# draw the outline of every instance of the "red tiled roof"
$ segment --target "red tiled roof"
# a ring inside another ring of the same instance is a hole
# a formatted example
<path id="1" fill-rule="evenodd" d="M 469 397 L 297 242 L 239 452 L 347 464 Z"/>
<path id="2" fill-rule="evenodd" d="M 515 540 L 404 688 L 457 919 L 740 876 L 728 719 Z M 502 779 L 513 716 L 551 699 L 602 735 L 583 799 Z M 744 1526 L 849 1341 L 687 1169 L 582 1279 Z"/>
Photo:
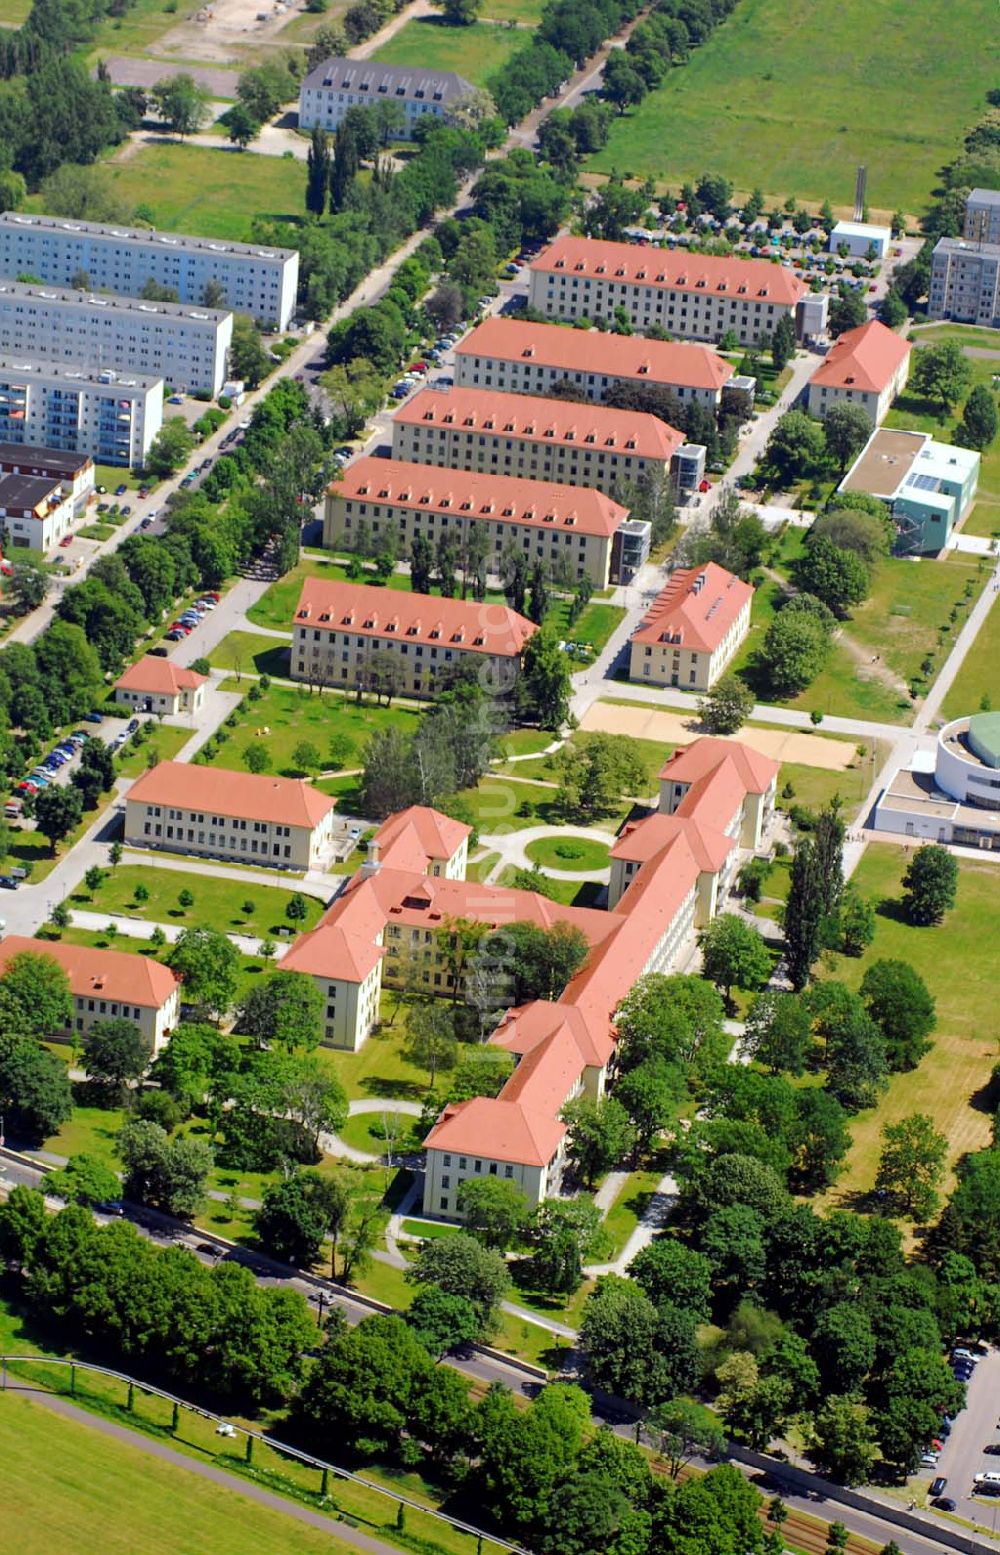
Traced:
<path id="1" fill-rule="evenodd" d="M 491 389 L 456 386 L 448 389 L 424 388 L 396 413 L 393 423 L 420 426 L 452 426 L 457 430 L 484 432 L 549 444 L 591 447 L 668 462 L 685 440 L 682 434 L 657 417 L 647 413 L 627 411 L 588 402 L 583 404 L 522 394 L 510 394 Z"/>
<path id="2" fill-rule="evenodd" d="M 485 1157 L 495 1160 L 544 1167 L 552 1160 L 566 1132 L 565 1125 L 556 1117 L 506 1099 L 477 1097 L 470 1100 L 448 1105 L 425 1140 L 425 1147 Z"/>
<path id="3" fill-rule="evenodd" d="M 527 361 L 568 372 L 584 371 L 614 378 L 640 379 L 656 384 L 719 391 L 733 375 L 733 366 L 707 346 L 683 342 L 669 342 L 564 327 L 556 324 L 538 324 L 492 316 L 476 327 L 456 348 L 456 357 L 497 358 L 508 361 Z"/>
<path id="4" fill-rule="evenodd" d="M 700 870 L 715 872 L 721 869 L 730 853 L 738 844 L 723 832 L 695 818 L 655 813 L 625 827 L 611 853 L 611 857 L 644 864 L 655 858 L 676 835 L 683 834 L 687 840 Z"/>
<path id="5" fill-rule="evenodd" d="M 639 627 L 632 635 L 631 642 L 649 644 L 674 643 L 685 648 L 711 653 L 718 648 L 743 610 L 749 605 L 754 593 L 753 587 L 713 562 L 701 566 L 676 571 L 651 606 Z"/>
<path id="6" fill-rule="evenodd" d="M 379 961 L 384 953 L 382 946 L 363 935 L 350 932 L 335 924 L 325 923 L 298 937 L 278 966 L 278 970 L 299 972 L 331 980 L 342 980 L 361 983 Z"/>
<path id="7" fill-rule="evenodd" d="M 196 689 L 210 678 L 189 668 L 184 668 L 167 658 L 145 655 L 124 672 L 115 683 L 115 689 L 131 690 L 140 693 L 175 695 L 186 689 Z"/>
<path id="8" fill-rule="evenodd" d="M 391 816 L 378 828 L 372 841 L 378 845 L 380 861 L 383 867 L 411 870 L 425 870 L 429 860 L 449 860 L 471 834 L 471 827 L 426 806 L 414 805 Z"/>
<path id="9" fill-rule="evenodd" d="M 179 987 L 179 980 L 171 969 L 151 957 L 114 950 L 105 950 L 58 941 L 46 941 L 11 935 L 0 941 L 0 974 L 14 957 L 23 953 L 51 956 L 66 973 L 72 994 L 80 996 L 94 996 L 135 1006 L 159 1009 Z"/>
<path id="10" fill-rule="evenodd" d="M 275 777 L 187 763 L 164 761 L 137 778 L 127 793 L 127 801 L 200 810 L 218 815 L 314 829 L 335 805 L 335 800 L 300 780 Z"/>
<path id="11" fill-rule="evenodd" d="M 354 635 L 380 640 L 393 639 L 418 644 L 435 643 L 465 651 L 507 658 L 519 656 L 529 638 L 538 630 L 537 626 L 505 605 L 431 596 L 354 583 L 305 578 L 293 624 L 334 632 L 347 629 Z"/>
<path id="12" fill-rule="evenodd" d="M 368 456 L 351 463 L 332 483 L 329 491 L 342 498 L 403 507 L 416 511 L 453 514 L 458 521 L 465 513 L 471 518 L 552 528 L 574 528 L 580 533 L 611 537 L 628 516 L 628 510 L 598 490 L 491 473 L 457 470 Z"/>
<path id="13" fill-rule="evenodd" d="M 646 287 L 689 291 L 713 295 L 739 297 L 793 308 L 809 288 L 791 269 L 761 259 L 710 256 L 572 236 L 557 237 L 528 267 L 534 272 L 580 275 L 609 282 L 640 283 Z"/>
<path id="14" fill-rule="evenodd" d="M 711 773 L 726 760 L 734 762 L 736 772 L 748 792 L 764 793 L 777 773 L 779 764 L 737 740 L 718 736 L 705 736 L 673 752 L 659 774 L 660 779 L 690 784 Z"/>
<path id="15" fill-rule="evenodd" d="M 870 321 L 839 336 L 810 381 L 811 385 L 839 388 L 852 388 L 865 392 L 881 393 L 891 382 L 900 365 L 910 354 L 912 347 L 909 342 L 876 320 Z"/>

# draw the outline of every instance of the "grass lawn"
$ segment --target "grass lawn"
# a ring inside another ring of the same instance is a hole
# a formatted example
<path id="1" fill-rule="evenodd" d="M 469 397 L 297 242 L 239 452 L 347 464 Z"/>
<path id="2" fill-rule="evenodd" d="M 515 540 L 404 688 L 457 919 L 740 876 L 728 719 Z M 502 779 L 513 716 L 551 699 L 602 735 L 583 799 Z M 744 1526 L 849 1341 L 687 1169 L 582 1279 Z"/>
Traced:
<path id="1" fill-rule="evenodd" d="M 609 848 L 597 840 L 577 837 L 553 837 L 537 839 L 526 846 L 525 851 L 529 859 L 545 869 L 585 872 L 604 870 L 610 867 Z"/>
<path id="2" fill-rule="evenodd" d="M 452 27 L 437 17 L 422 17 L 408 22 L 371 57 L 386 64 L 455 71 L 476 86 L 483 86 L 488 78 L 501 69 L 508 59 L 526 40 L 521 31 L 478 21 L 468 26 Z"/>
<path id="3" fill-rule="evenodd" d="M 359 765 L 365 744 L 375 730 L 395 725 L 408 733 L 415 727 L 418 714 L 403 708 L 361 704 L 332 692 L 310 694 L 307 688 L 273 685 L 255 701 L 246 700 L 238 711 L 235 727 L 222 729 L 229 737 L 209 764 L 236 769 L 244 769 L 243 753 L 248 743 L 260 739 L 272 757 L 272 772 L 303 775 L 292 763 L 292 750 L 303 740 L 316 746 L 325 765 L 331 737 L 347 737 L 354 743 L 354 753 L 348 755 L 346 766 Z M 266 729 L 270 732 L 257 736 L 256 731 Z"/>
<path id="4" fill-rule="evenodd" d="M 522 756 L 539 754 L 543 752 L 558 738 L 549 731 L 527 728 L 508 731 L 501 738 L 501 743 L 506 754 Z"/>
<path id="5" fill-rule="evenodd" d="M 119 1169 L 120 1164 L 115 1153 L 115 1140 L 126 1119 L 124 1111 L 119 1108 L 102 1108 L 75 1105 L 71 1117 L 56 1134 L 46 1140 L 44 1146 L 46 1150 L 62 1156 L 69 1157 L 85 1153 L 97 1157 L 114 1170 Z"/>
<path id="6" fill-rule="evenodd" d="M 272 677 L 284 678 L 288 677 L 290 666 L 290 643 L 286 646 L 276 639 L 242 631 L 232 631 L 209 654 L 209 662 L 213 667 L 234 672 L 238 675 L 245 673 L 266 674 Z"/>
<path id="7" fill-rule="evenodd" d="M 234 241 L 250 241 L 255 219 L 296 224 L 303 211 L 306 165 L 295 159 L 172 143 L 145 147 L 125 162 L 106 164 L 120 198 L 133 205 L 143 204 L 150 209 L 154 225 L 160 229 Z"/>
<path id="8" fill-rule="evenodd" d="M 989 538 L 1000 534 L 1000 497 L 983 496 L 980 494 L 961 530 L 962 534 L 984 536 Z"/>
<path id="9" fill-rule="evenodd" d="M 873 776 L 883 756 L 883 742 L 875 742 L 873 762 L 873 750 L 864 758 L 845 771 L 836 771 L 793 763 L 782 763 L 778 777 L 778 808 L 787 809 L 792 805 L 803 805 L 812 810 L 820 810 L 838 794 L 843 799 L 849 815 L 853 814 L 851 807 L 860 804 L 870 789 Z M 781 796 L 786 783 L 791 783 L 794 793 L 788 800 Z"/>
<path id="10" fill-rule="evenodd" d="M 28 1398 L 8 1392 L 0 1395 L 0 1448 L 5 1466 L 5 1528 L 19 1555 L 131 1555 L 140 1548 L 146 1555 L 190 1555 L 194 1549 L 212 1549 L 215 1555 L 310 1555 L 328 1552 L 346 1555 L 349 1547 L 327 1531 L 309 1527 L 278 1511 L 249 1501 L 233 1489 L 224 1488 L 157 1459 L 141 1449 L 100 1435 L 90 1425 L 58 1416 Z M 58 1473 L 44 1472 L 43 1465 L 59 1465 Z"/>
<path id="11" fill-rule="evenodd" d="M 946 655 L 950 639 L 938 650 L 938 630 L 953 631 L 948 616 L 953 605 L 965 606 L 964 588 L 971 579 L 974 599 L 985 580 L 975 560 L 954 553 L 943 561 L 888 558 L 875 569 L 870 596 L 851 615 L 835 637 L 827 665 L 807 689 L 784 704 L 799 709 L 894 723 L 906 723 L 912 719 L 912 703 L 904 688 L 917 675 L 925 655 L 936 654 L 938 668 Z M 755 591 L 750 632 L 734 662 L 761 698 L 769 699 L 768 687 L 754 673 L 754 658 L 783 592 L 780 584 L 770 579 Z M 788 577 L 802 548 L 802 531 L 786 532 L 775 570 Z M 964 617 L 963 607 L 957 625 Z"/>
<path id="12" fill-rule="evenodd" d="M 944 699 L 940 711 L 942 721 L 979 711 L 984 697 L 995 698 L 994 706 L 1000 700 L 997 696 L 996 667 L 1000 659 L 1000 611 L 995 601 L 974 643 Z"/>
<path id="13" fill-rule="evenodd" d="M 590 907 L 596 906 L 603 887 L 599 882 L 586 880 L 581 884 L 574 880 L 561 880 L 549 878 L 547 882 L 547 893 L 551 899 L 565 906 Z M 515 866 L 509 866 L 502 871 L 497 883 L 502 886 L 515 886 L 518 872 Z"/>
<path id="14" fill-rule="evenodd" d="M 314 896 L 304 895 L 307 917 L 291 926 L 284 912 L 294 893 L 265 885 L 179 871 L 124 864 L 109 872 L 92 898 L 81 880 L 70 897 L 70 905 L 91 912 L 126 914 L 152 922 L 173 923 L 181 927 L 196 923 L 209 923 L 225 931 L 259 938 L 293 926 L 296 934 L 313 928 L 325 905 Z M 178 893 L 189 889 L 195 904 L 185 909 L 178 905 Z M 135 888 L 141 884 L 150 892 L 147 901 L 135 901 Z M 244 903 L 253 903 L 253 912 L 244 912 Z"/>
<path id="15" fill-rule="evenodd" d="M 657 1167 L 632 1171 L 620 1190 L 603 1221 L 603 1226 L 613 1245 L 610 1257 L 617 1257 L 622 1251 L 650 1201 L 664 1173 Z"/>
<path id="16" fill-rule="evenodd" d="M 164 724 L 157 727 L 147 739 L 134 748 L 130 742 L 124 747 L 116 763 L 116 769 L 119 775 L 129 777 L 139 776 L 148 767 L 150 753 L 155 753 L 158 760 L 171 760 L 191 738 L 194 730 Z"/>
<path id="17" fill-rule="evenodd" d="M 327 1047 L 317 1049 L 318 1056 L 334 1069 L 342 1084 L 349 1100 L 383 1097 L 398 1098 L 422 1102 L 429 1088 L 427 1070 L 410 1063 L 402 1051 L 406 1037 L 405 1006 L 393 1020 L 397 1001 L 392 993 L 383 993 L 381 1010 L 383 1023 L 381 1029 L 370 1036 L 357 1053 L 349 1053 Z"/>
<path id="18" fill-rule="evenodd" d="M 490 774 L 483 778 L 477 788 L 463 791 L 461 797 L 471 810 L 471 817 L 479 830 L 488 835 L 499 835 L 542 823 L 557 824 L 554 814 L 555 789 L 530 782 L 514 782 L 499 775 Z"/>
<path id="19" fill-rule="evenodd" d="M 618 169 L 674 186 L 711 168 L 731 179 L 740 192 L 760 185 L 766 198 L 788 196 L 852 207 L 856 164 L 868 164 L 868 199 L 874 211 L 921 210 L 929 199 L 940 165 L 954 156 L 964 134 L 983 112 L 985 94 L 997 78 L 1000 57 L 989 0 L 957 0 L 943 31 L 936 0 L 880 0 L 876 8 L 859 0 L 744 0 L 683 69 L 673 70 L 637 111 L 616 121 L 607 144 L 589 165 L 602 172 Z M 910 82 L 932 78 L 941 88 L 914 103 Z M 809 100 L 809 115 L 801 113 L 804 96 Z"/>
<path id="20" fill-rule="evenodd" d="M 543 0 L 485 0 L 483 19 L 491 22 L 506 23 L 514 21 L 532 25 L 538 22 L 543 11 Z"/>
<path id="21" fill-rule="evenodd" d="M 103 796 L 104 810 L 86 810 L 76 828 L 60 843 L 58 852 L 53 854 L 50 843 L 39 831 L 15 825 L 11 826 L 9 856 L 10 862 L 30 870 L 31 883 L 35 884 L 46 878 L 60 860 L 79 840 L 83 835 L 110 806 L 110 796 Z"/>
<path id="22" fill-rule="evenodd" d="M 570 600 L 558 600 L 546 615 L 546 624 L 551 624 L 559 633 L 560 637 L 579 643 L 588 643 L 599 653 L 627 614 L 623 608 L 607 604 L 590 602 L 571 626 L 568 621 Z"/>
<path id="23" fill-rule="evenodd" d="M 31 9 L 32 0 L 4 0 L 2 25 L 6 27 L 17 27 L 26 19 Z"/>
<path id="24" fill-rule="evenodd" d="M 876 938 L 863 959 L 835 958 L 833 974 L 856 988 L 868 966 L 876 959 L 895 958 L 910 962 L 925 980 L 937 1003 L 938 1024 L 932 1048 L 914 1071 L 893 1076 L 877 1108 L 852 1120 L 853 1145 L 843 1174 L 827 1197 L 830 1202 L 846 1202 L 872 1188 L 877 1165 L 882 1127 L 917 1112 L 927 1112 L 947 1138 L 949 1167 L 964 1153 L 981 1149 L 989 1142 L 991 1120 L 986 1090 L 996 1058 L 994 1015 L 996 997 L 995 948 L 1000 930 L 1000 903 L 994 866 L 959 859 L 960 878 L 957 905 L 938 928 L 914 928 L 894 915 L 909 851 L 890 845 L 869 845 L 852 881 L 865 896 L 886 903 L 887 910 L 878 914 Z"/>
<path id="25" fill-rule="evenodd" d="M 500 854 L 491 852 L 485 854 L 480 858 L 467 865 L 466 872 L 466 878 L 471 880 L 484 881 L 500 859 Z"/>

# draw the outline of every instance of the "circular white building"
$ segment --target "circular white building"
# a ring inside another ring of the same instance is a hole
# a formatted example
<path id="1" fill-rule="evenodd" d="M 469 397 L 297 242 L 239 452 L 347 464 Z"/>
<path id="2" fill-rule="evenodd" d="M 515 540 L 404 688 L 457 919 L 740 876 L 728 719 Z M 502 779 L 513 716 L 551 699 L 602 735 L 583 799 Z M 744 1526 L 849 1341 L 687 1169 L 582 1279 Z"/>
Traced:
<path id="1" fill-rule="evenodd" d="M 942 729 L 938 738 L 935 773 L 938 785 L 943 791 L 963 804 L 991 810 L 1000 810 L 1000 713 L 983 712 L 972 716 L 953 720 Z"/>
<path id="2" fill-rule="evenodd" d="M 935 751 L 918 751 L 909 766 L 896 771 L 879 797 L 872 821 L 873 829 L 919 839 L 1000 852 L 1000 712 L 984 712 L 950 721 L 939 733 Z"/>

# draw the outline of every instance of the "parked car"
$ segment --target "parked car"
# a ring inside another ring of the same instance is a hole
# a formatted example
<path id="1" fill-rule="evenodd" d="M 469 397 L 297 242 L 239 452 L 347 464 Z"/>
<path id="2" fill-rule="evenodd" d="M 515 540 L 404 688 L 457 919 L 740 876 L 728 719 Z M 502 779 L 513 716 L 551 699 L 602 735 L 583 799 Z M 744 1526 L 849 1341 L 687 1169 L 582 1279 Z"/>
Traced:
<path id="1" fill-rule="evenodd" d="M 140 530 L 146 530 L 152 525 L 153 520 L 148 516 L 142 520 L 140 526 Z"/>
<path id="2" fill-rule="evenodd" d="M 931 1497 L 937 1497 L 941 1495 L 947 1484 L 947 1478 L 944 1476 L 938 1476 L 932 1482 L 929 1488 L 929 1493 Z"/>
<path id="3" fill-rule="evenodd" d="M 16 891 L 19 887 L 20 883 L 16 878 L 8 874 L 0 875 L 0 888 Z"/>
<path id="4" fill-rule="evenodd" d="M 67 548 L 72 544 L 73 536 L 72 534 L 66 534 L 59 543 L 61 548 Z"/>
<path id="5" fill-rule="evenodd" d="M 89 723 L 98 724 L 103 722 L 103 716 L 100 712 L 92 711 L 84 716 L 84 721 Z"/>
<path id="6" fill-rule="evenodd" d="M 957 1509 L 955 1500 L 949 1497 L 937 1497 L 932 1501 L 932 1505 L 937 1509 L 942 1511 L 954 1513 Z"/>
<path id="7" fill-rule="evenodd" d="M 182 640 L 186 634 L 183 631 L 171 629 L 165 635 L 166 640 L 173 642 L 178 642 Z M 155 649 L 151 652 L 156 653 Z"/>
<path id="8" fill-rule="evenodd" d="M 139 728 L 139 720 L 137 717 L 133 717 L 126 726 L 128 733 L 133 733 Z"/>
<path id="9" fill-rule="evenodd" d="M 161 645 L 158 646 L 152 647 L 149 651 L 150 656 L 163 657 L 168 657 L 168 650 Z"/>
<path id="10" fill-rule="evenodd" d="M 121 508 L 121 514 L 123 517 L 127 517 L 131 515 L 132 509 L 129 504 L 123 504 Z"/>
<path id="11" fill-rule="evenodd" d="M 952 1352 L 952 1359 L 969 1362 L 974 1365 L 978 1362 L 981 1356 L 964 1347 L 956 1347 Z"/>
<path id="12" fill-rule="evenodd" d="M 985 1445 L 983 1449 L 985 1454 L 995 1456 L 1000 1456 L 1000 1442 L 994 1442 Z"/>
<path id="13" fill-rule="evenodd" d="M 203 597 L 213 600 L 217 603 L 220 601 L 221 597 L 220 592 L 213 590 L 205 590 Z"/>
<path id="14" fill-rule="evenodd" d="M 115 489 L 115 496 L 120 498 L 127 493 L 128 488 L 125 483 L 120 483 Z"/>

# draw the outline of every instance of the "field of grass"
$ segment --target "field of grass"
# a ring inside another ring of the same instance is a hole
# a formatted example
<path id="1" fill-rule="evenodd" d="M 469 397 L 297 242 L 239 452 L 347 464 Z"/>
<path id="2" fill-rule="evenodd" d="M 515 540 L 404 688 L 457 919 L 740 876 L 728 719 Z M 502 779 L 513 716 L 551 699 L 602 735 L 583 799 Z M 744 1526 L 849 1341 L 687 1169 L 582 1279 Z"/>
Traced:
<path id="1" fill-rule="evenodd" d="M 1000 929 L 1000 904 L 995 867 L 961 858 L 957 905 L 939 927 L 915 929 L 895 914 L 909 851 L 890 845 L 870 845 L 852 879 L 865 897 L 886 903 L 878 915 L 876 938 L 863 959 L 835 958 L 831 973 L 856 988 L 868 967 L 875 959 L 894 958 L 909 962 L 923 977 L 936 1000 L 938 1024 L 933 1037 L 934 1046 L 913 1072 L 894 1075 L 877 1108 L 852 1121 L 853 1145 L 843 1174 L 827 1197 L 830 1202 L 846 1202 L 872 1188 L 877 1165 L 882 1127 L 917 1112 L 928 1112 L 948 1140 L 949 1168 L 964 1153 L 982 1148 L 990 1139 L 991 1118 L 985 1094 L 996 1057 L 994 1014 L 996 997 L 995 947 Z"/>
<path id="2" fill-rule="evenodd" d="M 803 805 L 812 810 L 820 810 L 839 794 L 846 806 L 848 815 L 853 813 L 851 807 L 857 805 L 868 794 L 873 776 L 884 753 L 881 743 L 877 742 L 867 755 L 845 771 L 836 771 L 794 763 L 781 763 L 778 779 L 778 808 L 786 809 L 791 805 Z M 782 791 L 786 783 L 791 783 L 794 793 L 789 799 L 782 798 Z"/>
<path id="3" fill-rule="evenodd" d="M 478 21 L 468 26 L 452 27 L 437 17 L 421 17 L 408 22 L 371 57 L 387 64 L 455 71 L 476 86 L 483 86 L 488 78 L 501 69 L 511 55 L 525 41 L 521 31 Z"/>
<path id="4" fill-rule="evenodd" d="M 179 926 L 207 922 L 223 931 L 260 938 L 291 926 L 284 912 L 294 893 L 265 885 L 179 871 L 124 864 L 109 872 L 92 897 L 81 880 L 71 895 L 70 904 L 87 911 L 112 914 L 125 914 L 152 922 L 173 923 Z M 324 906 L 315 896 L 305 895 L 307 917 L 293 926 L 296 933 L 313 928 Z M 178 905 L 178 893 L 188 889 L 194 897 L 194 904 L 186 909 Z M 135 887 L 141 884 L 149 891 L 148 901 L 135 900 Z M 244 904 L 252 903 L 253 911 L 244 912 Z"/>
<path id="5" fill-rule="evenodd" d="M 996 81 L 1000 58 L 989 0 L 957 0 L 944 32 L 935 0 L 749 0 L 743 0 L 726 22 L 634 112 L 616 121 L 607 145 L 589 164 L 602 172 L 617 169 L 673 187 L 710 169 L 729 177 L 741 192 L 760 186 L 767 198 L 788 196 L 852 207 L 856 166 L 863 161 L 868 167 L 868 199 L 873 210 L 919 212 L 928 201 L 940 166 L 956 155 L 964 134 L 982 113 L 986 92 Z M 909 82 L 934 79 L 934 93 L 913 95 Z"/>
<path id="6" fill-rule="evenodd" d="M 986 578 L 975 559 L 954 553 L 943 561 L 888 558 L 875 569 L 869 599 L 854 609 L 837 634 L 826 667 L 805 691 L 783 704 L 805 710 L 893 723 L 908 723 L 913 716 L 909 697 L 903 688 L 915 677 L 925 656 L 937 651 L 937 668 L 942 664 L 950 643 L 938 652 L 938 630 L 950 630 L 949 616 L 952 605 L 964 604 L 964 588 L 971 579 L 974 599 Z M 762 698 L 768 700 L 768 686 L 754 674 L 753 661 L 783 593 L 781 584 L 769 579 L 754 594 L 750 632 L 734 663 Z M 802 548 L 802 531 L 786 532 L 775 569 L 788 577 Z"/>
<path id="7" fill-rule="evenodd" d="M 595 872 L 609 868 L 610 862 L 608 846 L 598 841 L 586 838 L 569 836 L 537 839 L 526 846 L 526 855 L 533 863 L 537 862 L 543 869 L 554 869 L 566 871 Z"/>
<path id="8" fill-rule="evenodd" d="M 4 0 L 2 25 L 6 27 L 15 27 L 20 25 L 26 18 L 31 8 L 32 0 Z"/>
<path id="9" fill-rule="evenodd" d="M 466 878 L 470 880 L 484 881 L 501 857 L 498 853 L 489 852 L 466 866 Z"/>
<path id="10" fill-rule="evenodd" d="M 46 1140 L 44 1147 L 47 1151 L 66 1157 L 86 1154 L 97 1157 L 115 1171 L 121 1167 L 115 1151 L 115 1138 L 125 1122 L 125 1113 L 119 1108 L 101 1108 L 76 1105 L 70 1118 L 57 1133 Z"/>
<path id="11" fill-rule="evenodd" d="M 493 22 L 502 23 L 518 22 L 528 25 L 534 25 L 540 19 L 543 8 L 543 0 L 485 0 L 482 19 Z"/>
<path id="12" fill-rule="evenodd" d="M 396 1002 L 393 994 L 384 991 L 381 1004 L 382 1028 L 370 1036 L 357 1054 L 322 1047 L 317 1050 L 318 1056 L 335 1071 L 343 1086 L 349 1100 L 383 1097 L 399 1098 L 421 1102 L 428 1091 L 428 1071 L 410 1063 L 403 1053 L 406 1036 L 405 1006 L 396 1014 Z"/>
<path id="13" fill-rule="evenodd" d="M 146 205 L 157 228 L 235 241 L 250 241 L 254 219 L 290 223 L 302 215 L 305 183 L 305 164 L 297 160 L 175 143 L 147 146 L 124 162 L 107 164 L 119 197 L 130 205 Z"/>
<path id="14" fill-rule="evenodd" d="M 116 762 L 116 770 L 120 776 L 136 777 L 146 770 L 151 752 L 155 753 L 159 761 L 172 760 L 190 739 L 195 730 L 162 724 L 155 728 L 146 740 L 134 748 L 130 743 L 124 747 Z"/>
<path id="15" fill-rule="evenodd" d="M 141 1448 L 100 1435 L 94 1426 L 58 1416 L 28 1398 L 8 1392 L 0 1395 L 0 1448 L 5 1466 L 4 1528 L 18 1555 L 131 1555 L 140 1548 L 146 1555 L 190 1555 L 194 1549 L 212 1549 L 215 1555 L 271 1555 L 280 1548 L 284 1555 L 346 1555 L 349 1547 L 324 1530 L 308 1527 L 291 1517 L 243 1498 L 236 1488 L 228 1489 L 156 1459 Z"/>
<path id="16" fill-rule="evenodd" d="M 599 653 L 627 614 L 623 608 L 607 604 L 590 602 L 571 626 L 568 622 L 570 601 L 557 601 L 546 615 L 546 624 L 552 624 L 561 637 L 579 643 L 590 643 Z"/>
<path id="17" fill-rule="evenodd" d="M 233 672 L 238 676 L 245 674 L 269 675 L 273 678 L 287 678 L 290 670 L 290 640 L 287 646 L 274 638 L 238 630 L 227 634 L 208 655 L 210 664 L 215 668 Z"/>
<path id="18" fill-rule="evenodd" d="M 979 711 L 984 697 L 994 699 L 994 705 L 1000 705 L 1000 698 L 997 694 L 996 666 L 1000 659 L 1000 610 L 995 601 L 976 638 L 973 648 L 967 655 L 952 685 L 945 696 L 940 711 L 942 721 Z"/>
<path id="19" fill-rule="evenodd" d="M 651 1169 L 641 1169 L 630 1173 L 604 1219 L 603 1225 L 612 1245 L 611 1257 L 619 1256 L 636 1227 L 663 1175 L 662 1169 L 655 1167 Z"/>
<path id="20" fill-rule="evenodd" d="M 533 782 L 513 782 L 499 775 L 490 774 L 483 779 L 477 788 L 463 791 L 461 798 L 469 805 L 475 825 L 483 833 L 490 835 L 503 834 L 539 824 L 556 824 L 553 814 L 555 790 Z"/>
<path id="21" fill-rule="evenodd" d="M 545 884 L 549 898 L 565 906 L 590 907 L 599 905 L 598 899 L 603 889 L 601 882 L 586 880 L 580 883 L 575 880 L 561 880 L 549 878 Z M 509 866 L 501 872 L 497 883 L 502 886 L 516 886 L 519 871 L 513 866 Z"/>
<path id="22" fill-rule="evenodd" d="M 395 726 L 409 733 L 415 726 L 418 715 L 404 708 L 359 704 L 336 693 L 310 694 L 306 688 L 272 685 L 255 701 L 245 700 L 238 713 L 236 726 L 225 730 L 228 738 L 210 764 L 233 769 L 244 769 L 243 754 L 248 743 L 260 740 L 270 753 L 274 773 L 304 775 L 292 765 L 292 750 L 303 740 L 316 746 L 323 764 L 327 764 L 329 743 L 333 736 L 347 737 L 354 742 L 354 752 L 347 757 L 347 767 L 359 766 L 365 744 L 375 730 Z M 258 736 L 257 731 L 266 729 L 270 732 Z"/>

